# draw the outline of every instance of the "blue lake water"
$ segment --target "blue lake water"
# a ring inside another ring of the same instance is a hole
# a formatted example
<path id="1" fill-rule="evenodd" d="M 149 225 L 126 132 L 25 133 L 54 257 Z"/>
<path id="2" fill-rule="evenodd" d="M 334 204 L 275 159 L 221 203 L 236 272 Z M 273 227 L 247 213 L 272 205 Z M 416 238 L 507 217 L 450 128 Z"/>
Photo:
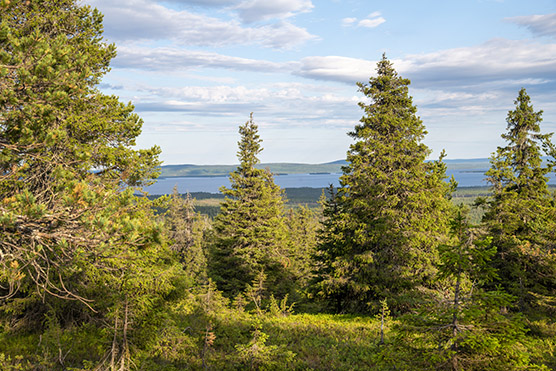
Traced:
<path id="1" fill-rule="evenodd" d="M 172 192 L 174 186 L 177 186 L 179 193 L 205 192 L 214 193 L 218 193 L 220 187 L 224 186 L 229 187 L 230 185 L 228 177 L 221 176 L 217 177 L 189 177 L 161 178 L 154 184 L 144 189 L 151 194 L 167 194 Z M 328 187 L 330 183 L 339 186 L 339 176 L 342 174 L 285 174 L 274 176 L 275 183 L 282 188 L 300 188 L 304 187 L 313 188 L 321 188 Z"/>
<path id="2" fill-rule="evenodd" d="M 225 186 L 230 187 L 228 177 L 220 176 L 222 177 L 189 177 L 161 178 L 154 184 L 144 189 L 154 195 L 171 193 L 174 186 L 177 186 L 179 193 L 205 192 L 214 193 L 218 193 L 220 187 Z M 324 188 L 330 185 L 339 186 L 339 178 L 341 174 L 287 174 L 283 175 L 274 175 L 275 183 L 282 188 L 299 188 L 303 187 L 314 188 Z M 454 170 L 447 172 L 448 177 L 454 176 L 460 187 L 486 186 L 484 172 L 475 170 Z M 552 173 L 548 184 L 556 184 L 556 177 Z"/>

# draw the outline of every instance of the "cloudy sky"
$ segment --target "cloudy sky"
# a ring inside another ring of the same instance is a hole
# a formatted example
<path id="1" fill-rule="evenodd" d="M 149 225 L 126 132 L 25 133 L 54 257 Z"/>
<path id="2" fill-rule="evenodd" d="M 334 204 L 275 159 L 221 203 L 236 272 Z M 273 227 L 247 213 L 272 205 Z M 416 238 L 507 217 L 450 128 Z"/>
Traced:
<path id="1" fill-rule="evenodd" d="M 355 82 L 366 82 L 375 72 L 376 63 L 384 52 L 402 76 L 411 79 L 410 92 L 428 131 L 425 142 L 433 151 L 433 158 L 444 148 L 450 159 L 488 157 L 502 142 L 499 135 L 506 129 L 505 119 L 521 87 L 525 87 L 532 98 L 535 109 L 544 111 L 543 131 L 556 131 L 556 0 L 402 0 L 390 1 L 356 0 L 83 0 L 104 13 L 105 38 L 118 46 L 118 56 L 112 62 L 112 71 L 103 79 L 102 91 L 133 102 L 145 125 L 137 144 L 144 148 L 157 143 L 164 150 L 161 157 L 165 164 L 235 164 L 239 128 L 253 111 L 263 142 L 262 162 L 319 163 L 343 159 L 352 140 L 346 135 L 360 119 L 362 112 L 357 104 L 362 99 Z"/>

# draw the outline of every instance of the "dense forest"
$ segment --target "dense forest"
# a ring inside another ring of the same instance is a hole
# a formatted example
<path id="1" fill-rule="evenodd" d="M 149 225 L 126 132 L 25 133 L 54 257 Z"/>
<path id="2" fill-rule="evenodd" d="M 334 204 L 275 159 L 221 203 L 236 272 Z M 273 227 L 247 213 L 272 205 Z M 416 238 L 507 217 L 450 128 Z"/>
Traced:
<path id="1" fill-rule="evenodd" d="M 427 133 L 409 94 L 409 80 L 401 77 L 384 55 L 368 83 L 359 83 L 363 116 L 349 135 L 353 138 L 338 188 L 329 188 L 316 207 L 286 207 L 285 193 L 274 182 L 272 173 L 258 166 L 263 143 L 252 114 L 239 129 L 238 168 L 230 174 L 230 188 L 223 188 L 219 213 L 211 218 L 196 211 L 191 196 L 177 194 L 152 199 L 140 191 L 158 176 L 160 148 L 134 149 L 142 124 L 132 105 L 100 92 L 98 86 L 117 50 L 102 40 L 102 14 L 74 0 L 0 0 L 0 370 L 132 370 L 234 369 L 275 370 L 547 370 L 556 368 L 556 200 L 546 181 L 555 164 L 556 150 L 549 135 L 541 132 L 542 111 L 535 111 L 525 88 L 518 92 L 514 109 L 507 113 L 503 147 L 496 148 L 490 160 L 488 195 L 466 205 L 454 203 L 455 181 L 447 179 L 443 153 L 437 161 L 426 161 L 431 152 L 422 141 Z"/>

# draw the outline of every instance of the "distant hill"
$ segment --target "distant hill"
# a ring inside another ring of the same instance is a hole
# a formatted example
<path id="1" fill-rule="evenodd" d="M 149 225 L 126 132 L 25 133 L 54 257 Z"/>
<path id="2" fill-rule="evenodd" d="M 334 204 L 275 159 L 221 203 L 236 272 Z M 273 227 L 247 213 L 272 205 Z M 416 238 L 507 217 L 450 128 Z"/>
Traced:
<path id="1" fill-rule="evenodd" d="M 161 167 L 161 173 L 160 177 L 166 178 L 177 177 L 204 177 L 227 176 L 236 169 L 238 165 L 199 165 L 186 164 L 182 165 L 166 165 Z M 319 173 L 341 173 L 341 167 L 346 163 L 344 159 L 330 163 L 316 164 L 288 163 L 263 163 L 256 166 L 263 169 L 267 168 L 275 174 L 296 174 Z"/>
<path id="2" fill-rule="evenodd" d="M 490 160 L 487 158 L 478 158 L 476 159 L 446 159 L 442 161 L 446 163 L 448 170 L 486 170 L 490 168 Z"/>
<path id="3" fill-rule="evenodd" d="M 165 165 L 161 167 L 161 173 L 160 177 L 164 178 L 181 177 L 205 177 L 228 176 L 230 172 L 235 171 L 238 165 L 202 165 L 184 164 L 182 165 Z M 264 163 L 257 166 L 259 168 L 267 168 L 275 174 L 282 174 L 335 173 L 342 173 L 341 167 L 348 163 L 344 160 L 338 160 L 333 162 L 318 164 L 288 163 Z M 487 170 L 490 166 L 488 158 L 480 158 L 478 159 L 462 159 L 444 160 L 449 170 Z"/>

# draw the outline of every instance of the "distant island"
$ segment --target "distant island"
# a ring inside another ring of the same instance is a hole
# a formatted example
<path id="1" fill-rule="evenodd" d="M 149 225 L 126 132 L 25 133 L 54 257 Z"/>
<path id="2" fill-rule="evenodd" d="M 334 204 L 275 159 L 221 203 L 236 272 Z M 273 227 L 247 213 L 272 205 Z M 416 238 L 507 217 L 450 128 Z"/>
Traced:
<path id="1" fill-rule="evenodd" d="M 161 173 L 159 178 L 194 177 L 209 177 L 228 176 L 230 172 L 235 171 L 238 165 L 203 165 L 184 164 L 180 165 L 165 165 L 160 168 Z M 268 168 L 272 173 L 277 174 L 338 174 L 342 173 L 342 167 L 348 163 L 344 160 L 339 160 L 332 162 L 317 164 L 291 163 L 266 163 L 258 164 L 257 167 L 263 169 Z M 449 170 L 458 170 L 477 171 L 489 169 L 490 165 L 488 158 L 478 158 L 476 159 L 460 159 L 444 160 Z"/>

